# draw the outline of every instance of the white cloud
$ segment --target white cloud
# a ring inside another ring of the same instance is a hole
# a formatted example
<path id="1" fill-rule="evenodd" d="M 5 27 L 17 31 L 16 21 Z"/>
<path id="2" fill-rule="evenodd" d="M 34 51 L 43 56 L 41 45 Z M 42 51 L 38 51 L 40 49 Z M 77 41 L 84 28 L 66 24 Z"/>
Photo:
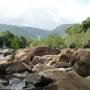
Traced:
<path id="1" fill-rule="evenodd" d="M 90 4 L 89 0 L 0 0 L 0 23 L 12 24 L 19 25 L 25 25 L 29 26 L 42 28 L 47 29 L 51 29 L 57 26 L 58 25 L 66 23 L 75 23 L 80 22 L 90 16 L 90 9 L 89 2 Z M 85 3 L 85 1 L 88 1 L 88 3 Z"/>

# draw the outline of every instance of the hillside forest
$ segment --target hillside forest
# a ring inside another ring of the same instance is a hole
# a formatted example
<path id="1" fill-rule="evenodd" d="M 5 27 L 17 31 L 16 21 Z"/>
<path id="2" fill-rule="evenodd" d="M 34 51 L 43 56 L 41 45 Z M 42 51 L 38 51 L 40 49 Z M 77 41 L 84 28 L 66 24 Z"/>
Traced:
<path id="1" fill-rule="evenodd" d="M 68 48 L 66 47 L 73 48 L 90 48 L 90 18 L 88 18 L 85 20 L 80 24 L 74 24 L 69 27 L 65 30 L 65 35 L 61 36 L 56 34 L 49 34 L 47 37 L 38 39 L 32 38 L 26 39 L 25 37 L 21 36 L 20 37 L 16 35 L 15 35 L 9 31 L 1 32 L 0 33 L 0 48 L 4 48 L 4 47 L 16 49 L 28 47 L 33 47 L 45 45 L 50 47 L 59 48 Z"/>

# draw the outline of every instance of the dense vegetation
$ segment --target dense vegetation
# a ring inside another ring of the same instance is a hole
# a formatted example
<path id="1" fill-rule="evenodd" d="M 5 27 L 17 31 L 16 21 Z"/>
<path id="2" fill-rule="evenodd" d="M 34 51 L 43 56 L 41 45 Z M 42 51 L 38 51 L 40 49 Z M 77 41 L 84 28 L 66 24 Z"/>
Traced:
<path id="1" fill-rule="evenodd" d="M 67 35 L 66 38 L 66 45 L 71 47 L 82 48 L 90 48 L 90 18 L 88 18 L 80 24 L 75 24 L 70 27 L 66 30 Z"/>
<path id="2" fill-rule="evenodd" d="M 8 31 L 4 32 L 1 32 L 0 35 L 0 47 L 3 48 L 11 48 L 15 49 L 24 48 L 27 46 L 27 42 L 25 38 L 23 37 L 19 37 L 14 35 Z"/>
<path id="3" fill-rule="evenodd" d="M 65 33 L 67 34 L 63 36 L 61 36 L 56 34 L 52 34 L 48 35 L 48 37 L 43 38 L 39 39 L 41 38 L 35 39 L 36 38 L 32 39 L 29 39 L 28 41 L 23 37 L 19 37 L 9 32 L 10 31 L 5 32 L 1 32 L 0 35 L 0 46 L 1 48 L 5 47 L 17 49 L 22 48 L 24 48 L 28 46 L 30 47 L 34 47 L 44 45 L 51 47 L 58 48 L 64 48 L 68 47 L 73 48 L 90 48 L 90 18 L 88 18 L 80 24 L 74 24 L 70 26 L 70 27 L 66 29 Z"/>
<path id="4" fill-rule="evenodd" d="M 64 48 L 68 47 L 73 48 L 90 48 L 90 18 L 88 18 L 80 24 L 74 24 L 67 29 L 66 30 L 66 36 L 60 37 L 62 36 L 56 35 L 50 35 L 46 38 L 39 40 L 33 40 L 31 44 L 29 45 L 31 46 L 46 45 L 51 47 Z"/>

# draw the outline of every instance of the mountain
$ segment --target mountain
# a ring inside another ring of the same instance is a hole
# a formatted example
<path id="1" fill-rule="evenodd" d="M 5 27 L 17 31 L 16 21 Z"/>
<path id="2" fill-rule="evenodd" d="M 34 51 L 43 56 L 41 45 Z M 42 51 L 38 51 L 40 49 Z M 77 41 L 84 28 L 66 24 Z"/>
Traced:
<path id="1" fill-rule="evenodd" d="M 65 30 L 71 26 L 73 24 L 64 24 L 57 26 L 54 30 L 53 28 L 52 34 L 54 34 L 61 35 L 61 36 L 65 35 Z"/>
<path id="2" fill-rule="evenodd" d="M 39 35 L 42 39 L 42 37 L 46 37 L 49 33 L 49 31 L 48 30 L 44 30 L 36 28 L 23 26 L 16 26 L 12 25 L 0 24 L 0 32 L 9 31 L 15 35 L 19 36 L 23 36 L 27 38 L 33 37 L 31 38 L 37 38 Z"/>
<path id="3" fill-rule="evenodd" d="M 70 25 L 71 24 L 67 24 L 61 25 L 52 30 L 52 31 L 40 29 L 38 28 L 29 27 L 25 26 L 18 26 L 12 25 L 0 24 L 0 32 L 9 31 L 15 35 L 19 36 L 23 36 L 27 38 L 31 38 L 29 37 L 34 38 L 40 37 L 43 38 L 49 35 L 49 34 L 53 34 L 64 35 L 65 33 L 66 27 L 67 29 Z"/>

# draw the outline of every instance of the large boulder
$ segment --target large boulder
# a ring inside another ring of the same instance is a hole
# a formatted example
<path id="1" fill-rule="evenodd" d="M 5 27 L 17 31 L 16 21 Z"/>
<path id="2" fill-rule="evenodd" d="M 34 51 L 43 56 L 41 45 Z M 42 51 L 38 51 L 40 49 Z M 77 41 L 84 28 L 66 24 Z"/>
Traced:
<path id="1" fill-rule="evenodd" d="M 22 60 L 30 60 L 28 61 L 32 60 L 33 57 L 36 56 L 51 55 L 55 55 L 60 53 L 62 51 L 60 50 L 55 48 L 45 47 L 47 46 L 43 46 L 41 47 L 31 48 L 27 48 L 18 50 L 18 52 L 17 52 L 15 57 L 17 58 L 15 59 Z"/>
<path id="2" fill-rule="evenodd" d="M 85 50 L 81 50 L 76 52 L 72 55 L 72 57 L 70 61 L 71 66 L 72 64 L 73 70 L 74 70 L 79 74 L 82 76 L 89 76 L 90 74 L 90 52 Z"/>
<path id="3" fill-rule="evenodd" d="M 55 55 L 60 53 L 62 51 L 60 49 L 47 47 L 48 46 L 40 46 L 42 47 L 37 47 L 33 49 L 33 52 L 35 56 L 39 56 L 48 55 Z"/>
<path id="4" fill-rule="evenodd" d="M 30 61 L 33 56 L 32 52 L 31 54 L 32 49 L 30 48 L 27 48 L 23 49 L 19 49 L 16 54 L 15 56 L 16 60 L 23 61 Z"/>
<path id="5" fill-rule="evenodd" d="M 48 65 L 49 66 L 55 66 L 55 65 L 60 67 L 61 65 L 62 68 L 61 64 L 63 63 L 64 67 L 65 65 L 65 64 L 69 63 L 72 53 L 68 51 L 64 53 L 65 52 L 63 52 L 57 55 L 50 55 L 38 56 L 34 56 L 33 60 L 32 61 L 34 65 L 39 63 Z M 59 63 L 59 64 L 58 65 L 58 63 Z M 67 65 L 66 64 L 66 66 L 67 66 Z M 59 65 L 60 65 L 60 66 L 59 66 Z"/>
<path id="6" fill-rule="evenodd" d="M 49 81 L 51 78 L 52 82 L 48 84 L 48 85 L 43 88 L 43 90 L 90 90 L 90 80 L 88 80 L 80 76 L 75 72 L 72 71 L 68 72 L 65 71 L 60 69 L 54 69 L 50 70 L 47 70 L 39 73 L 40 75 L 48 79 L 49 77 Z"/>

